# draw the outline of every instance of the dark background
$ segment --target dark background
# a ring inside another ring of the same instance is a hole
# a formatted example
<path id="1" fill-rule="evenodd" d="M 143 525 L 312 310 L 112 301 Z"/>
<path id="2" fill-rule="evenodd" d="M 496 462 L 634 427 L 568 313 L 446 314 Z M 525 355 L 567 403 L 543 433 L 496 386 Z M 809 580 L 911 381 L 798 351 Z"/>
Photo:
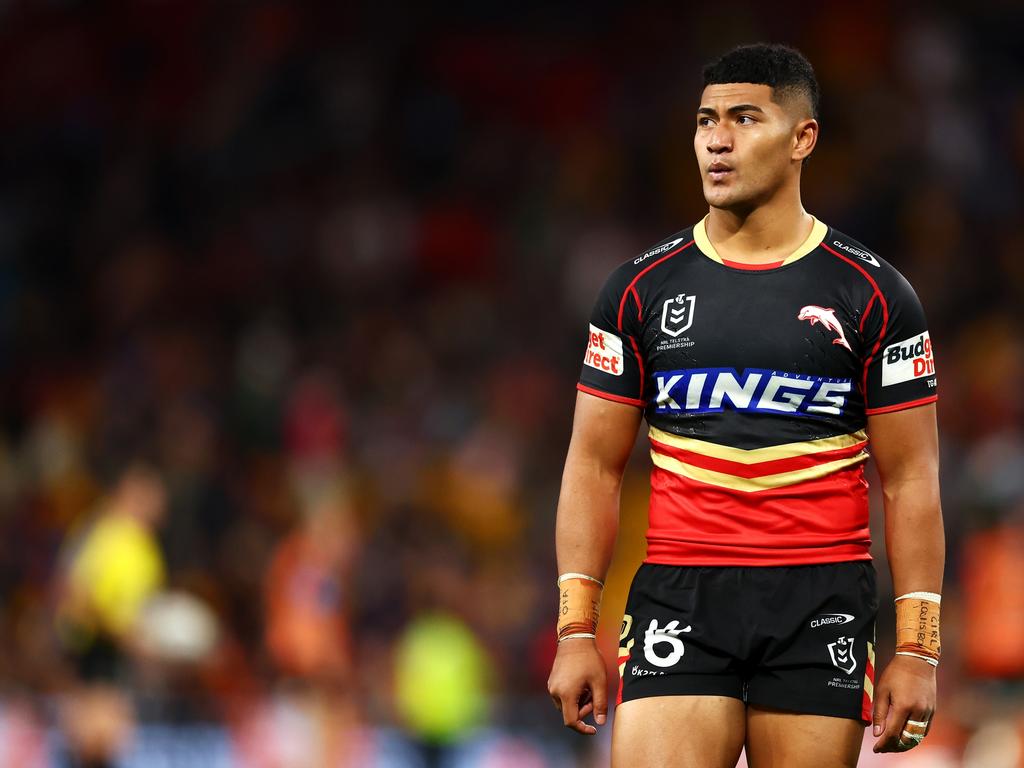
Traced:
<path id="1" fill-rule="evenodd" d="M 930 739 L 900 765 L 1022 766 L 1024 643 L 1024 218 L 1024 14 L 1019 4 L 989 0 L 968 4 L 819 4 L 778 9 L 737 2 L 703 9 L 652 5 L 374 4 L 6 2 L 0 5 L 0 585 L 0 712 L 2 765 L 49 765 L 89 751 L 74 738 L 76 717 L 105 711 L 135 737 L 110 737 L 120 764 L 261 765 L 416 765 L 439 756 L 462 765 L 603 765 L 608 734 L 590 742 L 565 733 L 543 690 L 554 648 L 554 512 L 590 305 L 611 268 L 706 213 L 691 147 L 701 65 L 737 43 L 767 40 L 797 45 L 815 65 L 823 92 L 820 143 L 804 173 L 804 207 L 884 255 L 912 281 L 925 306 L 937 352 L 944 508 L 948 540 L 939 713 Z M 125 553 L 150 543 L 163 575 L 147 590 L 190 594 L 218 625 L 217 641 L 183 662 L 140 647 L 146 619 L 70 641 L 62 618 L 74 591 L 141 582 Z M 613 665 L 618 621 L 632 567 L 643 555 L 646 455 L 640 444 L 625 487 L 621 541 L 607 593 L 601 643 Z M 98 520 L 138 517 L 122 484 L 140 460 L 164 513 L 101 562 L 115 573 L 74 569 Z M 882 590 L 878 660 L 891 657 L 891 600 L 876 483 L 872 518 Z M 108 672 L 93 675 L 100 641 Z M 113 709 L 88 696 L 112 690 Z"/>

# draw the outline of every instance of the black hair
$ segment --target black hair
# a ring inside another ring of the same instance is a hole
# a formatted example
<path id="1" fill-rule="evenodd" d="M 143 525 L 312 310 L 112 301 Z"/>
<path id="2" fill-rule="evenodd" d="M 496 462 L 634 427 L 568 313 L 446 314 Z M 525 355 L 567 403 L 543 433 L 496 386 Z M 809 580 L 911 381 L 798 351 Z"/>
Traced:
<path id="1" fill-rule="evenodd" d="M 779 44 L 758 43 L 736 47 L 703 68 L 703 87 L 715 84 L 738 83 L 768 84 L 773 90 L 773 100 L 778 101 L 774 96 L 802 95 L 807 98 L 811 108 L 811 116 L 818 120 L 820 93 L 818 83 L 813 67 L 804 55 L 794 48 Z"/>

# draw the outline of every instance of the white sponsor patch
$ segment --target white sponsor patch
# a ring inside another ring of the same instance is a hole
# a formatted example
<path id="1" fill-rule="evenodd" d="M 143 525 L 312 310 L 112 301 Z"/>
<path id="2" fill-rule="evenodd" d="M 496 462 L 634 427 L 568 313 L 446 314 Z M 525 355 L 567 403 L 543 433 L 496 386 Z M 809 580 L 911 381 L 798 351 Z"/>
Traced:
<path id="1" fill-rule="evenodd" d="M 935 376 L 935 364 L 932 346 L 928 332 L 926 331 L 918 335 L 886 347 L 883 353 L 882 386 L 889 386 L 928 376 Z"/>
<path id="2" fill-rule="evenodd" d="M 589 339 L 585 357 L 585 364 L 596 369 L 615 376 L 623 375 L 623 343 L 620 337 L 600 329 L 591 324 L 589 328 Z"/>

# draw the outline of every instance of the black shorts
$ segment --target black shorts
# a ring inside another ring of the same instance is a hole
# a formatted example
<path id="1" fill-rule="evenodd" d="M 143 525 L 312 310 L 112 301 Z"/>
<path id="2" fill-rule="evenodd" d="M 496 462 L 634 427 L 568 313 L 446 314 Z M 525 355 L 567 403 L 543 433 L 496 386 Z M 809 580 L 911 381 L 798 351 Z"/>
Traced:
<path id="1" fill-rule="evenodd" d="M 829 564 L 776 567 L 673 566 L 644 563 L 637 571 L 630 590 L 620 635 L 619 666 L 621 680 L 619 701 L 662 695 L 720 695 L 738 698 L 750 704 L 793 712 L 850 718 L 870 722 L 874 675 L 874 632 L 878 605 L 874 568 L 870 560 Z"/>

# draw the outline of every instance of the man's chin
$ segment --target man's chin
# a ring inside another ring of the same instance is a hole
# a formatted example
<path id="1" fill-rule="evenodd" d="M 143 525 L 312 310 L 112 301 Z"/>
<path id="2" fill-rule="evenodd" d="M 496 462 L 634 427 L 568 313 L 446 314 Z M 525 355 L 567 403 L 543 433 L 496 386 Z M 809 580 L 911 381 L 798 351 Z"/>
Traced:
<path id="1" fill-rule="evenodd" d="M 752 208 L 756 207 L 755 200 L 745 195 L 741 191 L 734 188 L 724 188 L 720 186 L 713 186 L 704 190 L 706 202 L 710 207 L 741 214 L 749 213 Z"/>
<path id="2" fill-rule="evenodd" d="M 735 190 L 716 185 L 705 186 L 705 199 L 709 206 L 717 208 L 727 209 L 735 205 L 739 202 L 738 197 Z"/>

